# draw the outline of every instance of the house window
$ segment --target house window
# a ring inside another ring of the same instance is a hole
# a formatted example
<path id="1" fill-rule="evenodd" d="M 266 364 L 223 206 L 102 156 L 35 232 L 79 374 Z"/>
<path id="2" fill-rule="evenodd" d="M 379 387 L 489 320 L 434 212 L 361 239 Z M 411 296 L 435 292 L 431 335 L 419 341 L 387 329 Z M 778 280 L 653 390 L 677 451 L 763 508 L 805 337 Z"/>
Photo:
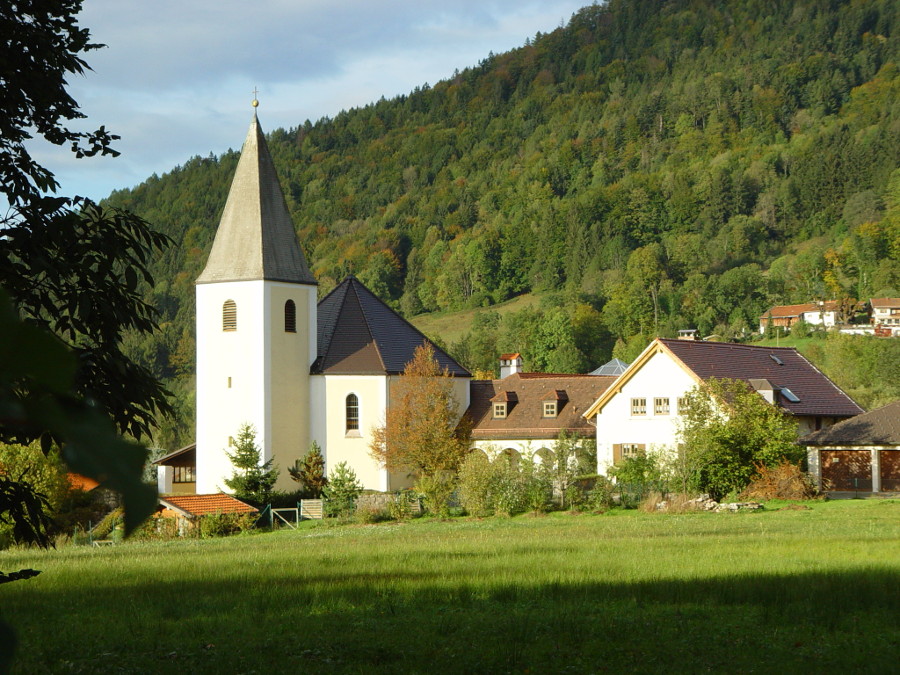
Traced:
<path id="1" fill-rule="evenodd" d="M 623 459 L 634 458 L 638 456 L 642 452 L 644 448 L 644 444 L 622 444 L 622 455 Z"/>
<path id="2" fill-rule="evenodd" d="M 236 303 L 232 300 L 227 300 L 223 306 L 223 331 L 236 331 L 237 327 L 236 310 Z"/>
<path id="3" fill-rule="evenodd" d="M 686 412 L 688 405 L 688 397 L 680 397 L 677 399 L 678 413 L 680 414 Z"/>
<path id="4" fill-rule="evenodd" d="M 284 328 L 285 332 L 296 333 L 296 306 L 293 300 L 287 300 L 284 307 Z"/>
<path id="5" fill-rule="evenodd" d="M 620 444 L 613 444 L 613 460 L 614 464 L 619 464 L 625 459 L 637 457 L 645 451 L 647 445 L 636 443 L 624 443 Z"/>
<path id="6" fill-rule="evenodd" d="M 669 398 L 654 398 L 654 415 L 670 415 L 670 402 Z"/>
<path id="7" fill-rule="evenodd" d="M 347 432 L 358 431 L 359 427 L 359 403 L 357 395 L 350 393 L 346 399 L 346 428 Z"/>
<path id="8" fill-rule="evenodd" d="M 543 404 L 543 417 L 548 418 L 553 418 L 557 416 L 557 401 L 544 401 Z"/>
<path id="9" fill-rule="evenodd" d="M 631 416 L 641 416 L 646 415 L 646 398 L 631 398 Z"/>
<path id="10" fill-rule="evenodd" d="M 173 466 L 174 471 L 173 482 L 176 483 L 191 483 L 196 482 L 195 473 L 195 467 L 191 466 Z"/>
<path id="11" fill-rule="evenodd" d="M 494 403 L 493 410 L 493 417 L 496 419 L 502 419 L 506 418 L 507 414 L 507 406 L 505 402 L 498 403 Z"/>

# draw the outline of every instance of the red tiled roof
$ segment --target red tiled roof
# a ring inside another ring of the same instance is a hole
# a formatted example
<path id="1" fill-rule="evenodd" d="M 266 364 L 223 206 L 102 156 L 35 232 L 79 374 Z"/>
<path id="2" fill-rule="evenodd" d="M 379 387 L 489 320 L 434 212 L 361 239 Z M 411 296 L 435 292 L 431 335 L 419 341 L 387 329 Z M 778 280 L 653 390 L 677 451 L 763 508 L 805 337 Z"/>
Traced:
<path id="1" fill-rule="evenodd" d="M 900 401 L 896 401 L 881 408 L 842 421 L 828 428 L 813 432 L 800 440 L 800 444 L 815 446 L 900 446 Z"/>
<path id="2" fill-rule="evenodd" d="M 794 415 L 837 417 L 848 417 L 856 415 L 864 411 L 828 378 L 794 348 L 775 348 L 731 343 L 659 339 L 659 341 L 701 379 L 718 378 L 738 379 L 748 381 L 752 379 L 766 379 L 779 389 L 788 388 L 800 401 L 792 402 L 781 393 L 778 402 L 781 408 Z"/>
<path id="3" fill-rule="evenodd" d="M 477 440 L 535 439 L 554 439 L 563 429 L 581 436 L 593 436 L 595 430 L 582 415 L 594 401 L 616 380 L 616 376 L 595 376 L 560 374 L 517 373 L 500 380 L 478 380 L 471 383 L 471 403 L 467 412 L 473 422 L 472 439 Z M 508 400 L 506 419 L 494 419 L 492 401 Z M 556 417 L 543 417 L 543 402 L 557 400 L 558 413 Z"/>
<path id="4" fill-rule="evenodd" d="M 159 500 L 161 505 L 183 513 L 190 517 L 219 513 L 235 514 L 259 512 L 257 509 L 229 495 L 222 493 L 215 494 L 187 495 L 162 495 Z"/>
<path id="5" fill-rule="evenodd" d="M 873 308 L 877 307 L 882 308 L 900 308 L 900 298 L 870 298 L 870 304 Z"/>
<path id="6" fill-rule="evenodd" d="M 808 303 L 773 307 L 762 314 L 760 318 L 764 319 L 769 317 L 776 318 L 798 317 L 804 313 L 808 312 L 825 311 L 837 311 L 839 305 L 834 301 L 826 301 L 821 305 L 817 303 Z"/>
<path id="7" fill-rule="evenodd" d="M 511 360 L 516 359 L 520 357 L 520 353 L 509 353 L 505 354 L 501 354 L 500 357 L 501 360 Z"/>
<path id="8" fill-rule="evenodd" d="M 67 475 L 67 479 L 72 489 L 81 490 L 85 492 L 90 492 L 99 486 L 99 482 L 92 478 L 84 476 L 80 474 L 69 472 Z"/>

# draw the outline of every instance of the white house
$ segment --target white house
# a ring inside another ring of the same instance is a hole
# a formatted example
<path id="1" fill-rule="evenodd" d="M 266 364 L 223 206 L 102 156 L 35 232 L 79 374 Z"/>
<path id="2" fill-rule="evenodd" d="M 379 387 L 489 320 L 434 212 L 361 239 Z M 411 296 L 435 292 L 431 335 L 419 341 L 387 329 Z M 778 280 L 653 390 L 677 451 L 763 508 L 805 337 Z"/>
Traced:
<path id="1" fill-rule="evenodd" d="M 859 414 L 863 410 L 823 374 L 793 348 L 776 348 L 694 340 L 655 339 L 641 354 L 584 413 L 585 418 L 595 419 L 599 473 L 606 473 L 609 467 L 627 457 L 643 451 L 674 449 L 677 443 L 677 423 L 684 396 L 697 385 L 712 377 L 744 380 L 770 402 L 797 418 L 801 435 L 832 425 L 837 421 Z"/>
<path id="2" fill-rule="evenodd" d="M 875 333 L 882 336 L 900 336 L 900 298 L 872 298 L 869 302 L 871 309 L 871 321 L 875 328 Z"/>
<path id="3" fill-rule="evenodd" d="M 772 307 L 759 317 L 759 334 L 764 334 L 769 325 L 786 329 L 801 321 L 811 325 L 829 328 L 837 325 L 838 311 L 838 303 L 834 301 L 820 301 L 809 303 Z"/>

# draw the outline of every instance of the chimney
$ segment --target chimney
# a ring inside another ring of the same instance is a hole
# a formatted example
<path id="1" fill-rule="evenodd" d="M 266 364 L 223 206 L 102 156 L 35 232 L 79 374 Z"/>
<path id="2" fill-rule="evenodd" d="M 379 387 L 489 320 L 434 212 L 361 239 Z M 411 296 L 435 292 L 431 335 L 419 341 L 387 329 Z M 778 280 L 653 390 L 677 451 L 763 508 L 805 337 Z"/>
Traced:
<path id="1" fill-rule="evenodd" d="M 511 354 L 501 354 L 500 359 L 500 379 L 503 379 L 513 374 L 521 372 L 522 368 L 522 363 L 520 353 L 513 353 Z"/>

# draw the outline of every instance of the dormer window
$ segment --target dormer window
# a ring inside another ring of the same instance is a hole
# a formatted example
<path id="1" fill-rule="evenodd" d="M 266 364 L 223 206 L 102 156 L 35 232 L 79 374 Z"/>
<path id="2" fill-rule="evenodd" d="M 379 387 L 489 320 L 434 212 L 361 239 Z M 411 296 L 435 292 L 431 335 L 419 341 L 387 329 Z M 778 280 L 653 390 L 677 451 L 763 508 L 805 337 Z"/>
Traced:
<path id="1" fill-rule="evenodd" d="M 232 300 L 227 300 L 223 305 L 223 331 L 236 331 L 237 327 L 236 308 L 236 303 Z"/>
<path id="2" fill-rule="evenodd" d="M 557 401 L 554 400 L 550 401 L 543 401 L 543 418 L 554 418 L 558 415 L 557 405 Z"/>
<path id="3" fill-rule="evenodd" d="M 493 419 L 505 419 L 507 416 L 507 402 L 495 402 L 493 405 Z"/>

